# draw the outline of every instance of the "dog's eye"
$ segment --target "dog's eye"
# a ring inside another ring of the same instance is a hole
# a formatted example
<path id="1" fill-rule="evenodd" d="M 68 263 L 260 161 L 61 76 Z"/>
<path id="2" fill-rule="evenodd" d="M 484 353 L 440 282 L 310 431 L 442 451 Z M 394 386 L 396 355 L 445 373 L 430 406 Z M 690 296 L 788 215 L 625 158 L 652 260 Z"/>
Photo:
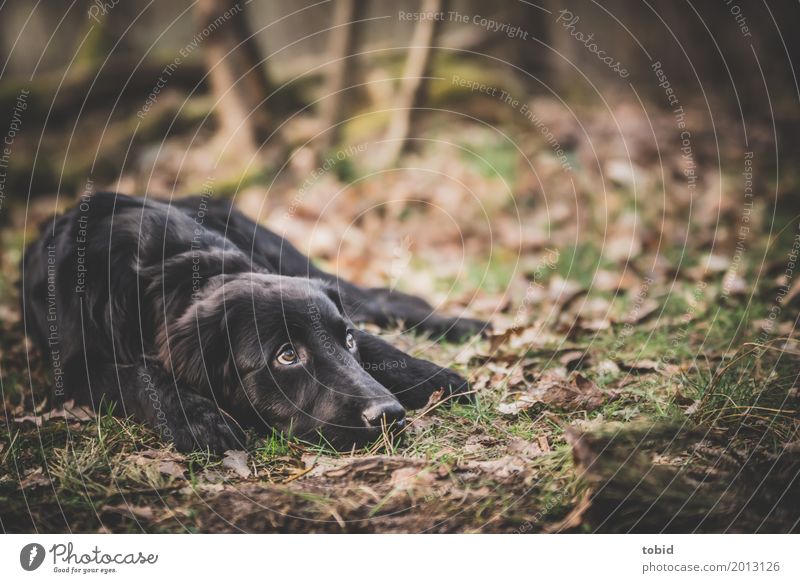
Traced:
<path id="1" fill-rule="evenodd" d="M 352 333 L 348 331 L 346 335 L 345 343 L 347 348 L 351 350 L 355 349 L 356 345 L 355 339 Z"/>
<path id="2" fill-rule="evenodd" d="M 277 354 L 276 359 L 277 362 L 282 365 L 291 365 L 299 363 L 299 357 L 296 351 L 290 344 L 286 344 L 280 348 Z"/>

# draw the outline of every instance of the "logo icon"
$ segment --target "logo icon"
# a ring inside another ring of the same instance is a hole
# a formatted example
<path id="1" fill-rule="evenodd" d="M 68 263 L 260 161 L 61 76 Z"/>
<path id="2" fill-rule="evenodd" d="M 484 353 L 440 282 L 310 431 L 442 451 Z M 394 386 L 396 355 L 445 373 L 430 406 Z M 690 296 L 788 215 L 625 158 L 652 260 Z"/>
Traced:
<path id="1" fill-rule="evenodd" d="M 43 546 L 37 543 L 30 543 L 23 547 L 20 553 L 20 563 L 23 569 L 27 571 L 33 571 L 40 567 L 45 558 L 45 550 Z"/>

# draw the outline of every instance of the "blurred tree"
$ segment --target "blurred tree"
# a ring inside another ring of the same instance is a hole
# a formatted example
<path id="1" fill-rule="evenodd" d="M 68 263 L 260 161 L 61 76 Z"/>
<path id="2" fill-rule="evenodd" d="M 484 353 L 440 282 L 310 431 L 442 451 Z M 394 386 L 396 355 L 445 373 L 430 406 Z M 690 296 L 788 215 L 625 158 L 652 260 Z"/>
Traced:
<path id="1" fill-rule="evenodd" d="M 246 6 L 235 0 L 197 0 L 196 11 L 199 38 L 203 38 L 203 49 L 211 90 L 216 102 L 215 111 L 218 122 L 218 135 L 233 151 L 253 153 L 268 134 L 270 119 L 265 102 L 270 93 L 270 86 L 257 45 L 247 23 Z"/>
<path id="2" fill-rule="evenodd" d="M 328 43 L 328 52 L 331 62 L 327 67 L 325 85 L 320 109 L 321 123 L 324 132 L 318 141 L 319 151 L 323 153 L 339 140 L 341 129 L 338 124 L 344 117 L 342 110 L 342 95 L 355 81 L 357 68 L 348 58 L 359 43 L 361 28 L 359 21 L 363 18 L 366 5 L 365 0 L 336 0 L 333 13 L 334 28 L 330 31 Z"/>
<path id="3" fill-rule="evenodd" d="M 430 59 L 442 21 L 432 18 L 420 18 L 416 24 L 411 41 L 400 87 L 393 105 L 393 112 L 385 138 L 385 148 L 376 158 L 377 167 L 387 167 L 395 164 L 403 150 L 410 130 L 412 111 L 420 102 L 426 86 L 425 79 L 429 72 Z M 427 15 L 445 11 L 445 0 L 421 0 L 420 12 Z"/>

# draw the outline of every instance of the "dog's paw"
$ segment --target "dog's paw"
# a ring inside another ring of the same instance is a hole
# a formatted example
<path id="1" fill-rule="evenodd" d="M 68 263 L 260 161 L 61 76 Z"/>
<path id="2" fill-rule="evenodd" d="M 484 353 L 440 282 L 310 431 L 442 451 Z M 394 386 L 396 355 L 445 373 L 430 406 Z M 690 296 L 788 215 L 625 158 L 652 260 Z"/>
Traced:
<path id="1" fill-rule="evenodd" d="M 208 450 L 214 453 L 220 454 L 227 450 L 239 450 L 245 448 L 245 437 L 244 432 L 237 422 L 229 415 L 223 411 L 207 409 L 194 415 L 192 419 L 183 419 L 184 423 L 171 428 L 172 432 L 172 440 L 177 450 L 183 452 L 190 452 L 196 450 Z"/>
<path id="2" fill-rule="evenodd" d="M 453 317 L 455 318 L 437 318 L 425 323 L 425 329 L 429 330 L 434 338 L 439 338 L 451 342 L 462 342 L 469 338 L 479 334 L 484 336 L 491 331 L 491 323 L 477 319 Z"/>
<path id="3" fill-rule="evenodd" d="M 459 340 L 463 340 L 472 336 L 479 335 L 484 336 L 493 330 L 490 322 L 469 318 L 453 318 L 447 335 L 448 339 Z"/>
<path id="4" fill-rule="evenodd" d="M 444 398 L 448 398 L 460 402 L 472 402 L 472 397 L 469 382 L 459 374 L 450 369 L 442 368 L 428 383 L 433 386 L 433 391 L 444 390 Z"/>
<path id="5" fill-rule="evenodd" d="M 455 401 L 462 402 L 471 402 L 470 387 L 469 382 L 460 375 L 452 370 L 440 367 L 426 361 L 416 361 L 416 376 L 409 378 L 408 384 L 410 388 L 402 391 L 395 391 L 395 395 L 400 401 L 403 406 L 409 409 L 420 409 L 428 403 L 432 395 L 439 391 L 444 391 L 440 399 L 445 399 L 449 402 Z"/>

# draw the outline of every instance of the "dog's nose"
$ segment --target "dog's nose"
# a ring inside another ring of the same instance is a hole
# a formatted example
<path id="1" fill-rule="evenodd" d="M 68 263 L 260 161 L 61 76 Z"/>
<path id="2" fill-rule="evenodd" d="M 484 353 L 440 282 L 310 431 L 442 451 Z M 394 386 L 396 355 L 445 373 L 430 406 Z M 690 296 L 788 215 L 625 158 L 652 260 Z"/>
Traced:
<path id="1" fill-rule="evenodd" d="M 370 406 L 362 413 L 362 417 L 366 425 L 370 427 L 381 427 L 384 423 L 387 427 L 400 428 L 405 424 L 405 410 L 399 402 L 395 401 L 384 401 Z"/>

